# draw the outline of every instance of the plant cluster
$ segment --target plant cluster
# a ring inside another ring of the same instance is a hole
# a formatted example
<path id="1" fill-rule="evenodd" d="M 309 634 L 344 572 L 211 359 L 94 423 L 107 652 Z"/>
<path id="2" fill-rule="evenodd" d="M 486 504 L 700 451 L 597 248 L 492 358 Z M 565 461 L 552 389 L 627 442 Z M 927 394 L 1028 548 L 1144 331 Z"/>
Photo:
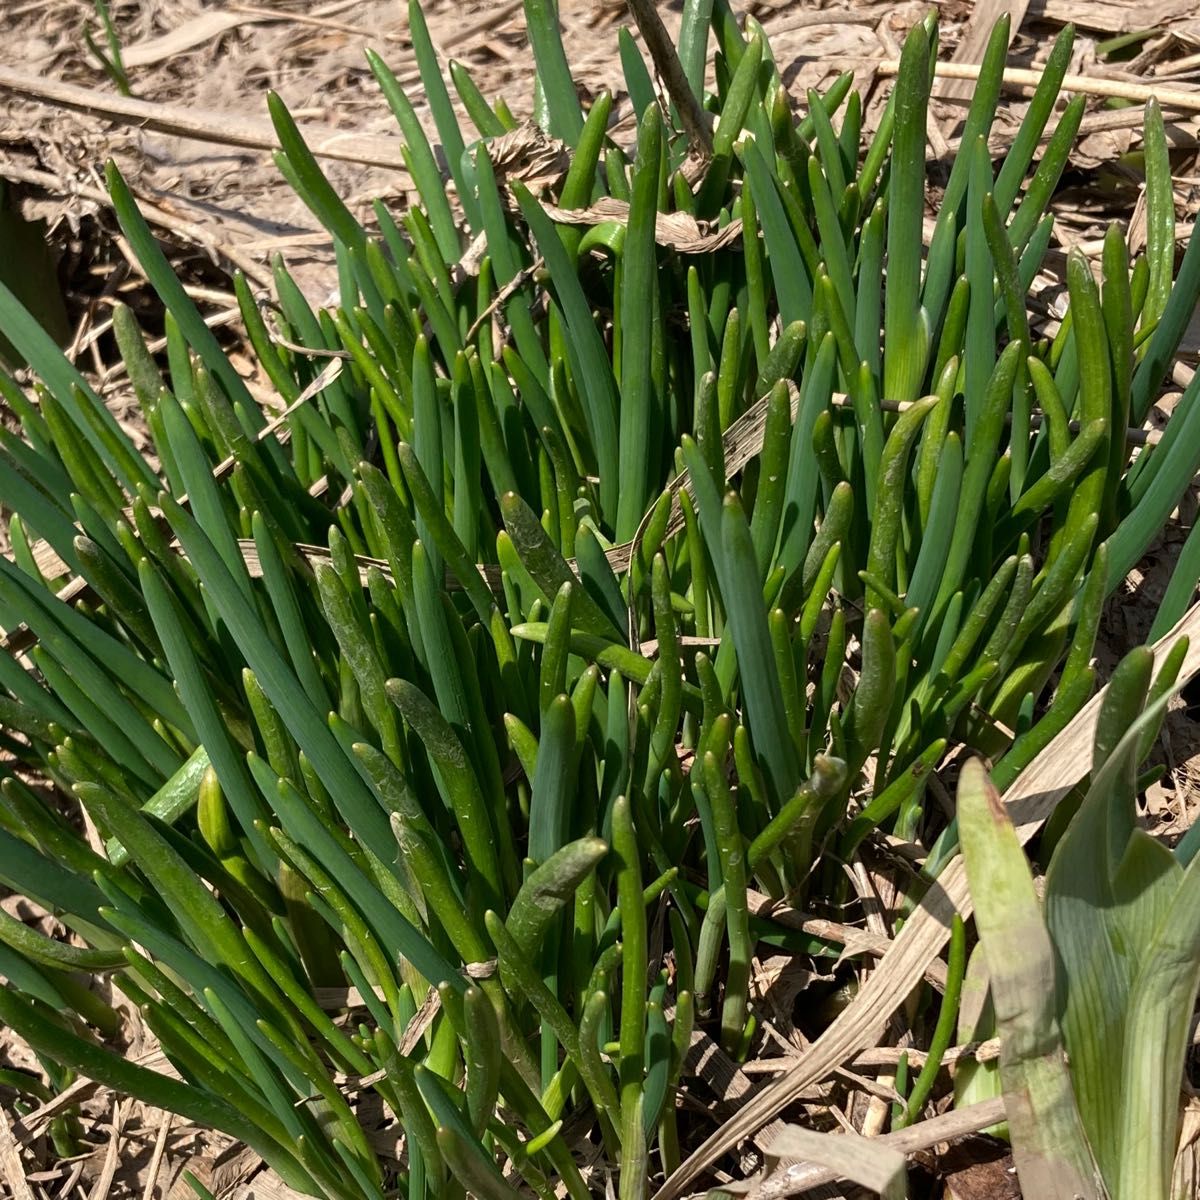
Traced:
<path id="1" fill-rule="evenodd" d="M 55 1087 L 73 1070 L 245 1140 L 296 1190 L 325 1197 L 592 1195 L 603 1170 L 619 1171 L 622 1200 L 680 1166 L 683 1066 L 697 1029 L 711 1027 L 729 1054 L 744 1055 L 757 1035 L 748 992 L 757 944 L 834 960 L 843 947 L 771 920 L 771 901 L 827 910 L 848 900 L 844 866 L 879 832 L 936 844 L 924 871 L 932 879 L 957 839 L 924 804 L 929 773 L 962 745 L 990 756 L 1001 791 L 1091 697 L 1100 608 L 1163 527 L 1200 464 L 1200 383 L 1188 388 L 1156 444 L 1134 446 L 1200 293 L 1200 240 L 1192 239 L 1175 283 L 1173 198 L 1161 115 L 1146 109 L 1148 248 L 1133 262 L 1115 225 L 1105 239 L 1100 281 L 1080 251 L 1067 257 L 1068 314 L 1049 341 L 1031 330 L 1026 296 L 1053 243 L 1049 205 L 1080 123 L 1082 98 L 1064 106 L 1039 158 L 1073 44 L 1065 29 L 998 172 L 988 149 L 1010 29 L 997 23 L 926 247 L 926 111 L 938 38 L 932 19 L 913 28 L 879 130 L 862 145 L 862 102 L 847 74 L 796 117 L 762 31 L 718 0 L 688 0 L 667 101 L 627 32 L 621 53 L 637 144 L 610 137 L 611 96 L 580 106 L 548 0 L 525 0 L 536 78 L 537 135 L 451 63 L 448 75 L 474 129 L 460 127 L 416 0 L 411 33 L 448 180 L 404 90 L 378 57 L 370 64 L 401 129 L 419 201 L 398 219 L 381 203 L 368 230 L 333 191 L 280 100 L 271 98 L 281 171 L 335 239 L 341 300 L 315 312 L 280 262 L 270 306 L 235 281 L 248 343 L 287 412 L 270 422 L 173 274 L 115 167 L 108 175 L 116 218 L 166 309 L 166 355 L 153 356 L 129 310 L 114 308 L 113 330 L 153 441 L 155 468 L 31 317 L 0 288 L 0 326 L 37 377 L 30 391 L 0 375 L 23 437 L 0 430 L 0 499 L 12 512 L 13 561 L 0 561 L 0 724 L 0 881 L 59 916 L 71 945 L 0 916 L 0 1016 L 37 1050 Z M 181 1078 L 152 1073 L 110 1049 L 120 1017 L 81 971 L 135 1003 Z M 382 1158 L 346 1095 L 375 1089 L 406 1134 L 400 1162 Z M 1157 620 L 1166 629 L 1191 601 L 1200 543 L 1191 538 Z M 939 1070 L 936 1054 L 901 1111 L 918 1118 Z M 702 91 L 713 37 L 716 88 Z"/>

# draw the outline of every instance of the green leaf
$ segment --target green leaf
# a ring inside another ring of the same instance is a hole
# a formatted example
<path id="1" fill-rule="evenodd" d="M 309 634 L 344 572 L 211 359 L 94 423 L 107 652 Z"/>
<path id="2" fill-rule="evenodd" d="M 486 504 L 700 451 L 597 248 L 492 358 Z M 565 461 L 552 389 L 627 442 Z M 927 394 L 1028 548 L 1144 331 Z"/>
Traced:
<path id="1" fill-rule="evenodd" d="M 980 137 L 966 146 L 959 158 L 970 162 L 967 204 L 965 261 L 969 292 L 963 360 L 965 424 L 964 444 L 969 462 L 975 431 L 987 396 L 987 382 L 996 363 L 993 273 L 995 266 L 988 246 L 984 202 L 992 187 L 991 165 L 985 138 Z"/>
<path id="2" fill-rule="evenodd" d="M 459 239 L 437 162 L 410 100 L 393 73 L 374 50 L 368 48 L 366 54 L 368 63 L 403 134 L 414 180 L 430 219 L 439 248 L 447 262 L 454 261 L 460 252 Z"/>
<path id="3" fill-rule="evenodd" d="M 7 561 L 0 561 L 0 601 L 23 612 L 31 629 L 37 634 L 42 649 L 70 676 L 70 684 L 117 729 L 122 741 L 164 778 L 172 775 L 182 761 L 168 743 L 151 728 L 135 704 L 119 689 L 115 681 L 120 679 L 159 709 L 165 719 L 179 722 L 182 728 L 191 729 L 190 720 L 162 674 L 70 606 L 51 597 Z"/>
<path id="4" fill-rule="evenodd" d="M 887 271 L 889 284 L 885 293 L 883 394 L 890 399 L 906 401 L 917 399 L 925 366 L 924 356 L 928 339 L 919 305 L 925 173 L 925 130 L 929 85 L 929 42 L 922 24 L 913 27 L 904 43 L 895 89 L 896 111 L 888 204 Z"/>
<path id="5" fill-rule="evenodd" d="M 678 52 L 685 75 L 692 90 L 698 98 L 702 96 L 704 69 L 707 58 L 707 50 L 714 0 L 685 0 L 680 26 Z"/>
<path id="6" fill-rule="evenodd" d="M 932 607 L 934 613 L 940 612 L 951 596 L 963 583 L 967 565 L 973 551 L 982 515 L 988 481 L 994 468 L 996 453 L 1004 426 L 1004 418 L 1009 409 L 1022 347 L 1020 342 L 1012 342 L 1002 352 L 996 363 L 981 406 L 971 444 L 968 448 L 960 493 L 959 507 L 940 585 Z"/>
<path id="7" fill-rule="evenodd" d="M 873 751 L 877 749 L 894 702 L 897 672 L 896 651 L 891 625 L 885 612 L 877 608 L 870 608 L 864 617 L 862 635 L 862 669 L 846 724 L 846 740 L 851 750 L 849 765 L 852 771 L 857 771 Z"/>
<path id="8" fill-rule="evenodd" d="M 770 566 L 779 532 L 784 503 L 792 426 L 789 390 L 781 380 L 770 391 L 758 485 L 751 522 L 751 532 L 756 554 L 756 561 L 760 577 L 765 577 Z"/>
<path id="9" fill-rule="evenodd" d="M 100 459 L 132 493 L 140 483 L 155 485 L 154 476 L 102 401 L 42 327 L 27 311 L 8 287 L 0 280 L 0 324 L 7 338 L 63 407 L 83 437 L 91 446 Z"/>
<path id="10" fill-rule="evenodd" d="M 1195 919 L 1200 892 L 1200 867 L 1194 859 L 1178 884 L 1150 942 L 1143 951 L 1139 968 L 1129 991 L 1125 1049 L 1121 1065 L 1122 1090 L 1115 1195 L 1170 1196 L 1177 1141 L 1177 1118 L 1183 1069 L 1189 1050 L 1190 1019 L 1200 984 L 1200 922 Z M 1139 829 L 1133 836 L 1147 858 L 1158 858 L 1161 848 Z M 1132 887 L 1148 886 L 1139 879 Z"/>
<path id="11" fill-rule="evenodd" d="M 546 109 L 550 116 L 549 133 L 574 146 L 583 127 L 583 118 L 577 92 L 563 48 L 556 4 L 551 0 L 523 0 L 526 28 L 534 54 L 535 77 L 545 90 Z"/>
<path id="12" fill-rule="evenodd" d="M 526 503 L 516 493 L 508 493 L 499 499 L 505 527 L 522 563 L 548 603 L 565 583 L 577 584 L 577 580 L 566 561 L 550 541 L 540 523 Z M 583 632 L 617 640 L 619 635 L 613 622 L 599 607 L 585 589 L 577 589 L 573 599 L 574 625 Z"/>
<path id="13" fill-rule="evenodd" d="M 1135 828 L 1136 753 L 1145 726 L 1157 720 L 1168 702 L 1166 694 L 1138 718 L 1149 681 L 1150 653 L 1142 648 L 1123 660 L 1111 684 L 1097 729 L 1097 767 L 1087 794 L 1051 859 L 1046 881 L 1046 917 L 1062 972 L 1061 1019 L 1079 1109 L 1100 1166 L 1110 1184 L 1120 1179 L 1122 1156 L 1139 1152 L 1121 1138 L 1126 1093 L 1139 1080 L 1146 1081 L 1145 1043 L 1133 1048 L 1128 1041 L 1131 1020 L 1136 1020 L 1132 988 L 1183 875 L 1174 855 Z M 1156 1168 L 1146 1175 L 1147 1195 L 1167 1195 L 1155 1181 Z M 1146 1124 L 1143 1137 L 1156 1137 Z M 1148 1115 L 1143 1102 L 1140 1120 Z"/>
<path id="14" fill-rule="evenodd" d="M 1068 104 L 1060 117 L 1043 155 L 1009 225 L 1009 238 L 1014 248 L 1022 251 L 1045 214 L 1073 147 L 1084 112 L 1086 97 L 1077 95 Z"/>
<path id="15" fill-rule="evenodd" d="M 329 564 L 317 563 L 314 569 L 322 608 L 341 649 L 343 660 L 353 673 L 363 700 L 367 719 L 378 732 L 390 757 L 397 761 L 403 761 L 403 750 L 399 732 L 385 692 L 385 671 L 377 653 L 370 627 L 364 628 L 338 573 Z"/>
<path id="16" fill-rule="evenodd" d="M 528 1001 L 557 1038 L 567 1055 L 578 1064 L 579 1058 L 579 1044 L 578 1031 L 565 1010 L 541 978 L 533 961 L 518 944 L 509 932 L 501 918 L 490 909 L 485 915 L 486 928 L 497 950 L 502 978 L 506 989 L 510 994 Z"/>
<path id="17" fill-rule="evenodd" d="M 635 115 L 639 121 L 648 108 L 657 103 L 653 81 L 634 38 L 628 27 L 624 26 L 618 30 L 618 53 L 626 88 Z"/>
<path id="18" fill-rule="evenodd" d="M 8 987 L 0 988 L 0 1018 L 43 1055 L 92 1079 L 102 1080 L 119 1093 L 137 1095 L 151 1105 L 183 1116 L 202 1127 L 219 1129 L 251 1146 L 278 1172 L 286 1184 L 307 1193 L 315 1193 L 315 1185 L 287 1147 L 282 1137 L 273 1137 L 259 1125 L 242 1117 L 228 1101 L 127 1060 L 124 1056 L 75 1035 L 48 1019 Z"/>
<path id="19" fill-rule="evenodd" d="M 80 947 L 51 938 L 0 909 L 0 941 L 37 965 L 57 971 L 84 971 L 92 973 L 105 972 L 125 965 L 124 955 L 120 949 L 95 949 Z"/>
<path id="20" fill-rule="evenodd" d="M 520 1200 L 521 1193 L 508 1184 L 488 1158 L 483 1155 L 477 1146 L 467 1141 L 458 1130 L 442 1126 L 436 1132 L 438 1150 L 461 1185 L 480 1200 Z"/>
<path id="21" fill-rule="evenodd" d="M 800 405 L 792 435 L 777 560 L 790 573 L 803 562 L 813 541 L 813 525 L 820 482 L 818 465 L 812 452 L 813 432 L 818 415 L 828 410 L 834 387 L 836 367 L 836 347 L 832 333 L 827 333 L 821 341 L 812 364 L 805 372 L 801 387 Z"/>
<path id="22" fill-rule="evenodd" d="M 1110 559 L 1109 592 L 1115 589 L 1135 565 L 1164 527 L 1191 479 L 1200 467 L 1200 376 L 1190 382 L 1177 403 L 1162 440 L 1147 457 L 1148 466 L 1139 476 L 1134 473 L 1141 458 L 1126 479 L 1132 483 L 1134 505 L 1108 539 Z"/>
<path id="23" fill-rule="evenodd" d="M 566 346 L 572 373 L 584 402 L 584 414 L 600 473 L 601 508 L 605 514 L 616 514 L 619 496 L 617 481 L 619 439 L 618 435 L 617 392 L 612 366 L 575 268 L 552 223 L 528 190 L 518 183 L 514 192 L 547 266 L 552 288 L 561 306 L 567 331 Z M 538 425 L 555 424 L 534 413 Z"/>
<path id="24" fill-rule="evenodd" d="M 612 811 L 613 852 L 616 858 L 617 901 L 623 916 L 622 993 L 619 1037 L 620 1044 L 619 1067 L 622 1143 L 628 1153 L 641 1142 L 645 1047 L 645 1013 L 647 978 L 647 927 L 642 892 L 642 877 L 639 846 L 628 799 L 623 796 L 617 798 Z"/>
<path id="25" fill-rule="evenodd" d="M 998 211 L 1003 216 L 1007 216 L 1012 207 L 1048 119 L 1058 97 L 1064 75 L 1069 68 L 1075 33 L 1074 25 L 1067 24 L 1060 32 L 1055 40 L 1017 136 L 1010 147 L 995 183 L 994 196 Z"/>
<path id="26" fill-rule="evenodd" d="M 391 839 L 386 819 L 372 793 L 329 730 L 314 703 L 324 703 L 324 694 L 313 698 L 305 692 L 262 625 L 255 610 L 247 602 L 210 541 L 191 516 L 163 494 L 159 501 L 215 606 L 264 691 L 334 800 L 348 825 L 369 845 L 388 845 Z"/>
<path id="27" fill-rule="evenodd" d="M 464 65 L 451 59 L 448 64 L 450 75 L 462 103 L 482 137 L 489 138 L 502 136 L 509 128 L 491 107 Z"/>
<path id="28" fill-rule="evenodd" d="M 529 852 L 533 860 L 544 863 L 566 843 L 570 823 L 571 771 L 576 736 L 574 710 L 569 697 L 560 695 L 552 700 L 542 716 L 542 728 L 530 803 L 530 829 Z"/>
<path id="29" fill-rule="evenodd" d="M 1076 246 L 1068 256 L 1068 287 L 1074 323 L 1074 333 L 1079 359 L 1079 391 L 1077 407 L 1078 417 L 1085 422 L 1103 420 L 1109 423 L 1109 438 L 1121 438 L 1122 430 L 1113 426 L 1113 373 L 1108 334 L 1105 326 L 1100 295 L 1089 261 Z M 1109 458 L 1107 444 L 1075 484 L 1064 528 L 1063 539 L 1071 537 L 1071 530 L 1092 513 L 1102 514 Z"/>
<path id="30" fill-rule="evenodd" d="M 1200 238 L 1193 233 L 1189 240 L 1179 271 L 1164 310 L 1154 330 L 1135 376 L 1131 397 L 1131 423 L 1138 427 L 1144 422 L 1190 322 L 1200 295 Z"/>
<path id="31" fill-rule="evenodd" d="M 245 569 L 229 512 L 229 494 L 218 486 L 212 474 L 212 465 L 184 410 L 174 396 L 165 390 L 160 394 L 159 409 L 173 454 L 178 465 L 191 511 L 223 559 L 232 578 L 248 601 L 252 597 L 251 586 Z"/>
<path id="32" fill-rule="evenodd" d="M 465 855 L 478 894 L 477 903 L 494 908 L 502 903 L 503 889 L 495 843 L 495 837 L 477 776 L 460 739 L 440 712 L 415 685 L 406 680 L 392 679 L 387 681 L 387 694 L 420 739 L 436 768 L 445 799 L 455 816 L 463 842 Z"/>
<path id="33" fill-rule="evenodd" d="M 901 415 L 892 429 L 883 450 L 876 489 L 876 499 L 866 569 L 889 586 L 896 577 L 896 559 L 908 472 L 909 454 L 926 416 L 938 403 L 937 396 L 929 396 L 914 404 Z"/>
<path id="34" fill-rule="evenodd" d="M 465 144 L 450 99 L 428 29 L 420 0 L 408 0 L 408 27 L 420 74 L 424 98 L 430 109 L 448 166 L 469 224 L 477 232 L 481 225 L 476 199 L 463 167 Z"/>
<path id="35" fill-rule="evenodd" d="M 973 148 L 981 137 L 986 142 L 997 111 L 1012 22 L 1008 13 L 1001 13 L 992 26 L 982 60 L 962 134 L 961 146 L 968 152 L 956 155 L 946 187 L 943 205 L 956 211 L 971 184 L 971 176 L 977 166 L 972 160 Z"/>
<path id="36" fill-rule="evenodd" d="M 315 704 L 327 705 L 327 691 L 315 661 L 313 640 L 303 618 L 293 576 L 285 565 L 277 544 L 261 515 L 255 512 L 251 518 L 251 525 L 263 581 L 282 634 L 288 657 L 305 694 Z"/>
<path id="37" fill-rule="evenodd" d="M 797 320 L 810 320 L 813 302 L 812 275 L 798 245 L 798 236 L 789 221 L 778 187 L 777 178 L 755 141 L 746 139 L 739 154 L 752 184 L 754 200 L 763 234 L 782 321 L 786 326 Z"/>
<path id="38" fill-rule="evenodd" d="M 196 725 L 196 732 L 242 827 L 268 863 L 273 857 L 254 829 L 254 821 L 264 814 L 256 790 L 244 764 L 243 753 L 233 739 L 186 632 L 183 615 L 166 585 L 144 558 L 139 565 L 139 578 L 152 620 L 163 642 L 166 656 L 182 699 Z M 155 815 L 165 815 L 155 809 Z"/>
<path id="39" fill-rule="evenodd" d="M 1160 319 L 1165 309 L 1172 289 L 1175 255 L 1175 201 L 1168 146 L 1161 113 L 1157 101 L 1152 97 L 1146 102 L 1143 137 L 1146 181 L 1146 256 L 1149 265 L 1149 288 L 1142 312 L 1142 322 L 1146 327 Z"/>
<path id="40" fill-rule="evenodd" d="M 546 930 L 555 917 L 575 894 L 581 883 L 596 867 L 609 851 L 607 846 L 600 838 L 586 837 L 569 843 L 556 850 L 526 878 L 509 911 L 505 924 L 513 938 L 527 955 L 533 955 L 541 945 Z"/>
<path id="41" fill-rule="evenodd" d="M 764 44 L 762 37 L 751 37 L 737 65 L 725 96 L 713 137 L 712 157 L 697 202 L 697 207 L 701 214 L 715 213 L 724 201 L 735 143 L 745 124 L 753 102 L 761 97 L 761 67 L 763 58 Z"/>
<path id="42" fill-rule="evenodd" d="M 138 261 L 165 306 L 178 325 L 186 340 L 215 378 L 219 380 L 230 400 L 239 402 L 257 412 L 257 406 L 231 361 L 191 300 L 139 211 L 130 189 L 113 161 L 106 166 L 106 181 L 118 221 Z M 140 482 L 154 488 L 156 482 L 141 458 L 129 448 L 131 457 L 144 467 Z"/>
<path id="43" fill-rule="evenodd" d="M 621 341 L 621 404 L 619 414 L 619 490 L 615 521 L 616 537 L 623 541 L 632 538 L 647 507 L 652 485 L 650 470 L 655 446 L 654 414 L 663 401 L 656 394 L 651 368 L 652 352 L 652 327 L 658 318 L 657 252 L 655 230 L 663 135 L 661 118 L 656 104 L 647 110 L 640 122 L 631 201 L 623 255 L 619 313 Z"/>
<path id="44" fill-rule="evenodd" d="M 737 652 L 737 666 L 756 752 L 762 761 L 776 803 L 793 793 L 799 782 L 799 767 L 788 728 L 769 632 L 750 531 L 736 493 L 730 492 L 724 500 L 720 538 L 722 567 L 718 569 L 728 615 L 733 644 Z M 702 509 L 702 529 L 706 518 Z"/>
<path id="45" fill-rule="evenodd" d="M 1013 826 L 979 759 L 968 759 L 960 774 L 957 806 L 959 829 L 977 926 L 987 962 L 997 1030 L 1001 1040 L 1000 1072 L 1016 1164 L 1024 1191 L 1065 1200 L 1087 1197 L 1098 1200 L 1105 1194 L 1077 1108 L 1055 1011 L 1055 953 L 1034 888 L 1032 876 Z"/>
<path id="46" fill-rule="evenodd" d="M 368 877 L 323 820 L 289 781 L 270 778 L 274 773 L 253 755 L 249 765 L 265 795 L 270 795 L 280 819 L 294 838 L 318 857 L 321 872 L 327 871 L 331 886 L 339 887 L 354 904 L 347 914 L 353 917 L 357 908 L 383 943 L 392 946 L 426 978 L 440 983 L 448 980 L 460 990 L 465 986 L 458 973 L 403 916 L 381 891 L 378 883 Z M 278 845 L 280 840 L 273 831 L 272 836 Z"/>

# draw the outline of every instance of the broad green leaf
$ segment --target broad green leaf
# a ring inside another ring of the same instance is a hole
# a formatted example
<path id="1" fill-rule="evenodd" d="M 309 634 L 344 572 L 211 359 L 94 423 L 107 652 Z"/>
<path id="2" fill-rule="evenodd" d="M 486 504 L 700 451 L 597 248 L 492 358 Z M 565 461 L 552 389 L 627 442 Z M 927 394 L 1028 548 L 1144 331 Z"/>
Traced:
<path id="1" fill-rule="evenodd" d="M 1055 1012 L 1055 953 L 1034 888 L 1032 876 L 1013 826 L 979 759 L 968 759 L 960 774 L 957 806 L 959 830 L 980 940 L 986 956 L 997 1031 L 1001 1040 L 1000 1074 L 1017 1168 L 1023 1191 L 1060 1200 L 1101 1199 L 1105 1194 L 1080 1117 Z"/>
<path id="2" fill-rule="evenodd" d="M 1062 1029 L 1079 1110 L 1105 1179 L 1115 1187 L 1122 1157 L 1134 1149 L 1120 1141 L 1122 1104 L 1133 1081 L 1115 1063 L 1129 1064 L 1128 1026 L 1134 1015 L 1132 987 L 1183 871 L 1168 850 L 1135 831 L 1135 756 L 1143 727 L 1155 720 L 1167 701 L 1166 696 L 1131 723 L 1130 716 L 1142 703 L 1148 676 L 1140 667 L 1148 653 L 1125 661 L 1106 700 L 1110 718 L 1099 721 L 1098 728 L 1111 725 L 1113 739 L 1097 770 L 1083 802 L 1052 856 L 1046 879 L 1046 919 L 1062 971 L 1059 982 Z"/>

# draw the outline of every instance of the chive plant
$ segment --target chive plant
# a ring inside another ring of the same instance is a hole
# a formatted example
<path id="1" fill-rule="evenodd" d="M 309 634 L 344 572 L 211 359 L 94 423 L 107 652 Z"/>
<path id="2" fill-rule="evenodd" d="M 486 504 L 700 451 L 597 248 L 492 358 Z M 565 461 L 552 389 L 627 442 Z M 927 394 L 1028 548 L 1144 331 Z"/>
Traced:
<path id="1" fill-rule="evenodd" d="M 736 1056 L 755 1044 L 748 983 L 756 944 L 835 959 L 843 948 L 755 915 L 752 892 L 818 909 L 844 903 L 842 865 L 879 832 L 932 840 L 940 827 L 923 800 L 929 773 L 963 744 L 991 756 L 1002 789 L 1090 697 L 1100 607 L 1158 533 L 1200 464 L 1200 384 L 1184 392 L 1161 439 L 1134 457 L 1126 430 L 1146 420 L 1200 292 L 1200 242 L 1193 239 L 1173 284 L 1174 217 L 1162 122 L 1153 104 L 1146 113 L 1148 246 L 1132 263 L 1120 229 L 1108 230 L 1099 278 L 1079 251 L 1068 256 L 1069 312 L 1050 341 L 1031 328 L 1026 295 L 1053 239 L 1049 204 L 1080 122 L 1082 98 L 1057 108 L 1074 35 L 1062 32 L 1019 132 L 997 165 L 987 151 L 1009 37 L 1007 18 L 995 27 L 931 239 L 923 251 L 926 111 L 937 39 L 932 19 L 913 28 L 878 133 L 861 142 L 862 101 L 846 75 L 796 115 L 761 31 L 743 34 L 724 0 L 684 4 L 680 72 L 712 118 L 712 146 L 699 173 L 631 38 L 622 51 L 637 138 L 613 140 L 611 95 L 581 107 L 549 4 L 526 0 L 542 126 L 570 152 L 565 176 L 535 189 L 492 148 L 518 127 L 504 102 L 489 103 L 459 63 L 448 74 L 471 124 L 460 127 L 418 5 L 409 7 L 414 46 L 448 179 L 403 87 L 377 56 L 370 65 L 401 129 L 421 204 L 363 226 L 332 189 L 279 98 L 270 98 L 281 172 L 331 234 L 338 255 L 339 305 L 315 311 L 279 262 L 270 322 L 244 278 L 235 280 L 247 341 L 288 412 L 270 423 L 171 271 L 116 168 L 107 173 L 116 219 L 166 308 L 166 355 L 153 357 L 129 310 L 115 308 L 113 329 L 160 467 L 141 456 L 91 387 L 5 289 L 0 326 L 33 370 L 31 386 L 0 376 L 23 437 L 0 430 L 0 498 L 11 512 L 12 560 L 0 561 L 0 739 L 0 881 L 56 913 L 73 944 L 0 921 L 0 1014 L 40 1055 L 57 1087 L 76 1071 L 246 1141 L 295 1189 L 321 1197 L 590 1195 L 601 1163 L 631 1200 L 681 1161 L 683 1060 L 701 1024 Z M 77 974 L 102 975 L 138 1008 L 180 1076 L 157 1075 L 119 1056 L 117 1012 Z M 374 1088 L 406 1134 L 400 1162 L 380 1157 L 342 1083 Z M 1180 615 L 1195 585 L 1191 544 L 1157 619 Z M 329 989 L 354 989 L 348 1021 L 321 1006 Z M 714 39 L 716 91 L 697 94 Z M 955 840 L 944 831 L 929 874 Z"/>

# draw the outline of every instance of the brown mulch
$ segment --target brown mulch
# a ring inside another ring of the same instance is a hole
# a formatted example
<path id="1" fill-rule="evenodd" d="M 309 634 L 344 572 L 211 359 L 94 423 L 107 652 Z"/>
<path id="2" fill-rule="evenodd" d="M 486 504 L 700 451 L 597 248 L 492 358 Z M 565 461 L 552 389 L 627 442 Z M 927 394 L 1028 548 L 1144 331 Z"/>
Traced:
<path id="1" fill-rule="evenodd" d="M 105 334 L 108 304 L 116 295 L 137 306 L 152 328 L 157 309 L 106 207 L 102 168 L 110 156 L 119 164 L 193 296 L 238 353 L 230 273 L 241 268 L 258 288 L 267 288 L 271 255 L 280 254 L 314 303 L 327 302 L 337 287 L 328 238 L 278 174 L 269 152 L 161 132 L 45 103 L 28 88 L 0 84 L 0 208 L 44 224 L 58 261 L 64 342 L 136 435 L 137 419 Z M 266 91 L 275 89 L 307 127 L 376 150 L 365 161 L 323 160 L 330 181 L 364 221 L 376 196 L 398 209 L 409 200 L 408 179 L 399 166 L 379 165 L 378 148 L 396 145 L 396 129 L 365 62 L 364 49 L 375 48 L 390 63 L 426 121 L 404 7 L 398 0 L 263 0 L 259 4 L 190 0 L 110 0 L 135 98 L 153 103 L 162 113 L 266 125 Z M 191 1197 L 181 1172 L 191 1168 L 217 1192 L 264 1197 L 289 1195 L 255 1158 L 220 1136 L 85 1086 L 76 1097 L 87 1152 L 73 1159 L 57 1158 L 44 1121 L 9 1128 L 20 1114 L 0 1112 L 0 1194 L 34 1198 Z M 981 38 L 1000 11 L 1012 11 L 1016 28 L 1010 61 L 1036 66 L 1063 22 L 1078 23 L 1073 73 L 1200 92 L 1200 21 L 1194 0 L 1040 0 L 1003 4 L 949 0 L 940 4 L 942 57 L 977 62 Z M 843 70 L 854 69 L 870 127 L 891 82 L 879 70 L 927 6 L 915 0 L 894 4 L 849 0 L 821 6 L 760 2 L 736 6 L 762 22 L 785 80 L 800 103 L 807 88 L 824 89 Z M 1131 214 L 1131 249 L 1145 236 L 1139 189 L 1140 109 L 1115 107 L 1096 99 L 1090 103 L 1068 180 L 1056 202 L 1058 243 L 1098 252 L 1105 223 Z M 519 0 L 433 0 L 424 7 L 441 58 L 464 62 L 488 97 L 502 94 L 518 117 L 530 112 L 532 72 Z M 80 36 L 85 25 L 96 27 L 91 0 L 5 0 L 0 6 L 0 70 L 91 88 L 102 106 L 117 93 Z M 621 90 L 617 32 L 629 20 L 622 0 L 559 0 L 568 56 L 583 88 Z M 1145 572 L 1109 605 L 1103 632 L 1102 667 L 1145 637 L 1151 615 L 1145 600 L 1160 594 L 1195 511 L 1193 497 L 1151 555 Z M 1161 831 L 1190 824 L 1200 799 L 1200 738 L 1185 699 L 1170 721 L 1162 751 L 1172 772 L 1149 796 L 1148 820 Z M 1005 1196 L 1012 1166 L 1001 1148 L 974 1137 L 965 1157 L 928 1152 L 918 1159 L 951 1197 Z M 1199 114 L 1167 114 L 1181 228 L 1200 212 Z M 744 1072 L 709 1043 L 697 1051 L 714 1104 L 733 1110 L 760 1081 L 750 1063 Z M 934 151 L 952 148 L 971 85 L 940 82 L 929 128 Z M 856 1124 L 879 1120 L 890 1071 L 886 1055 L 853 1068 L 871 1079 L 854 1104 L 837 1094 Z M 132 1010 L 125 1035 L 129 1054 L 166 1070 Z M 1008 92 L 993 137 L 998 146 L 1017 127 L 1025 108 L 1021 92 Z M 1047 329 L 1061 312 L 1062 280 L 1048 272 L 1039 296 Z M 0 1029 L 0 1065 L 38 1069 L 29 1053 Z M 1200 355 L 1199 321 L 1186 338 L 1179 387 Z M 794 1054 L 804 1039 L 780 1013 L 778 1052 Z M 758 975 L 765 992 L 782 968 L 768 961 Z M 660 9 L 670 32 L 678 28 L 679 3 Z M 829 1096 L 814 1094 L 805 1104 L 829 1112 Z M 7 897 L 4 908 L 25 917 L 19 898 Z M 833 986 L 834 981 L 803 979 L 796 987 Z M 1119 35 L 1133 35 L 1124 49 L 1105 44 Z"/>

